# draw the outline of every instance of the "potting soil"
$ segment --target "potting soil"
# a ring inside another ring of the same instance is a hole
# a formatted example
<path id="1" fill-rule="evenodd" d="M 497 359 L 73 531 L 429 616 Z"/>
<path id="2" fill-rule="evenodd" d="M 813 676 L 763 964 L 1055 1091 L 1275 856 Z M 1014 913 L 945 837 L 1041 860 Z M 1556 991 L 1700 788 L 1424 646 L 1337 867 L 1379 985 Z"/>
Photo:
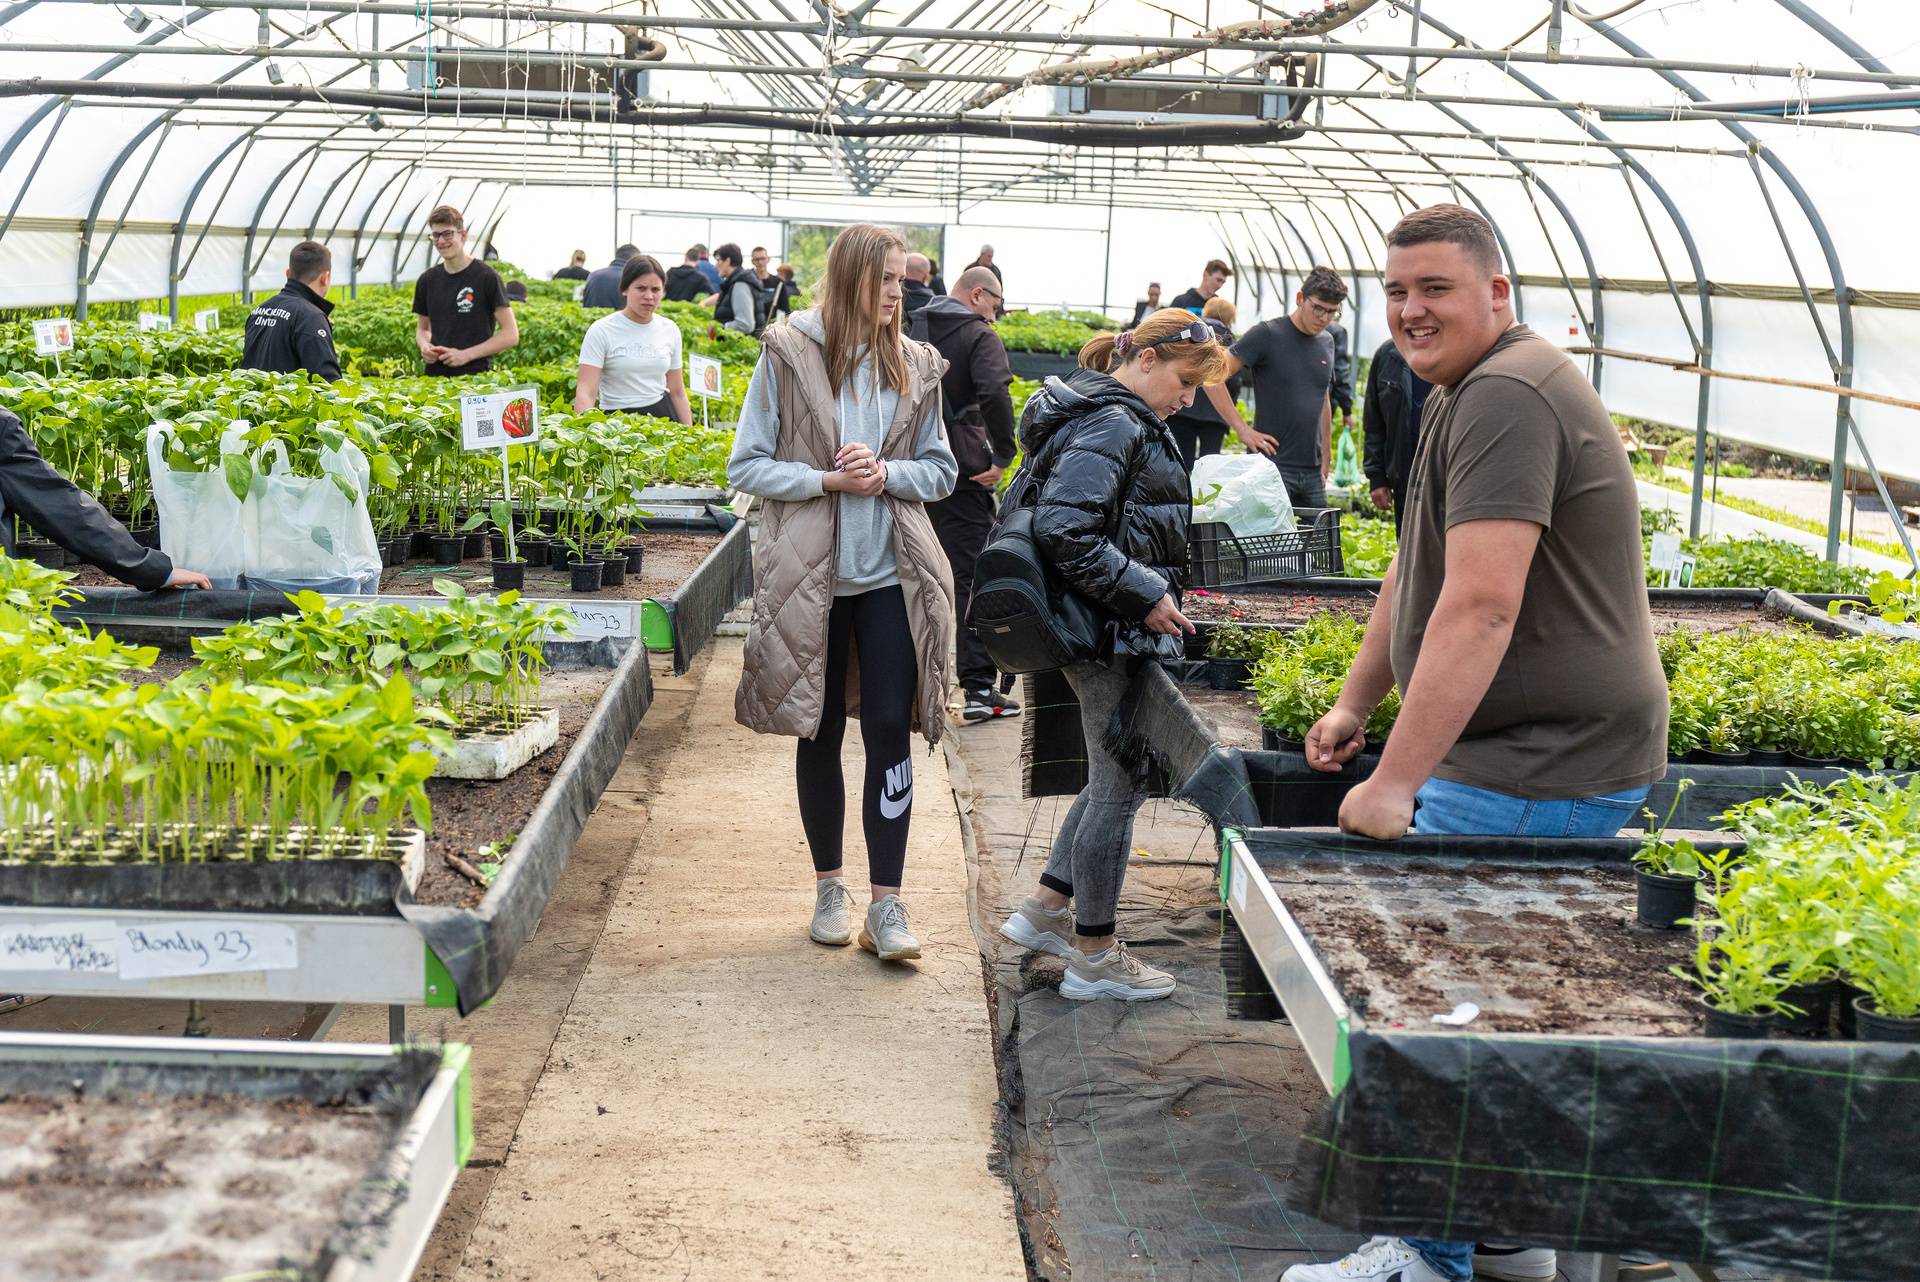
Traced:
<path id="1" fill-rule="evenodd" d="M 412 1048 L 380 1068 L 295 1069 L 44 1060 L 0 1064 L 0 1224 L 6 1233 L 9 1275 L 25 1282 L 116 1282 L 131 1278 L 189 1282 L 273 1271 L 275 1277 L 319 1279 L 336 1260 L 367 1255 L 382 1245 L 409 1174 L 391 1151 L 403 1123 L 440 1066 L 436 1051 Z"/>

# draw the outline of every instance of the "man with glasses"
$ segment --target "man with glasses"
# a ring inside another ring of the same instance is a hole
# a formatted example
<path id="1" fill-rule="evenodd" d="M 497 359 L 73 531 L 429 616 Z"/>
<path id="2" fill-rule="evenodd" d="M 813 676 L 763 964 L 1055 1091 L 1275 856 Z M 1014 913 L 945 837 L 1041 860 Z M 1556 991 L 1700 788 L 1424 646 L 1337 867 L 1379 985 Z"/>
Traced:
<path id="1" fill-rule="evenodd" d="M 1249 369 L 1254 382 L 1256 429 L 1248 429 L 1223 383 L 1206 387 L 1206 395 L 1232 430 L 1248 448 L 1269 456 L 1279 469 L 1295 509 L 1326 507 L 1325 485 L 1332 466 L 1330 389 L 1334 365 L 1333 340 L 1323 331 L 1341 315 L 1348 288 L 1330 268 L 1315 265 L 1297 292 L 1293 312 L 1249 328 L 1229 352 L 1227 376 Z"/>
<path id="2" fill-rule="evenodd" d="M 431 212 L 427 222 L 429 239 L 442 261 L 421 274 L 416 283 L 412 308 L 416 316 L 416 343 L 425 363 L 425 373 L 432 376 L 468 375 L 490 370 L 492 356 L 516 346 L 519 336 L 515 316 L 500 275 L 490 266 L 466 254 L 464 221 L 459 210 L 442 204 Z"/>

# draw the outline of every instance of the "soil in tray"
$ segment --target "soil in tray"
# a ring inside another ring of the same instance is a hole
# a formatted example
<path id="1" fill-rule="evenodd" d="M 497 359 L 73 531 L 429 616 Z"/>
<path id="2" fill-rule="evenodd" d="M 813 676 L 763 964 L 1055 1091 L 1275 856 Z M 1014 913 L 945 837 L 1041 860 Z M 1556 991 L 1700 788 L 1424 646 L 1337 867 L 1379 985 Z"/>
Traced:
<path id="1" fill-rule="evenodd" d="M 590 593 L 572 593 L 570 572 L 532 566 L 526 569 L 524 596 L 565 599 L 577 597 L 628 600 L 669 597 L 715 549 L 723 535 L 702 533 L 662 532 L 643 534 L 638 541 L 645 546 L 642 575 L 627 574 L 624 584 Z M 379 591 L 386 595 L 434 595 L 433 579 L 446 577 L 462 583 L 472 592 L 492 593 L 492 567 L 487 559 L 472 559 L 455 566 L 437 566 L 421 559 L 384 571 Z"/>
<path id="2" fill-rule="evenodd" d="M 1434 1031 L 1431 1016 L 1472 1001 L 1483 1011 L 1468 1029 L 1479 1031 L 1630 1035 L 1690 1035 L 1702 1031 L 1695 991 L 1669 969 L 1692 959 L 1692 933 L 1638 928 L 1630 867 L 1572 868 L 1411 860 L 1400 863 L 1310 861 L 1266 864 L 1268 878 L 1310 938 L 1341 992 L 1372 1024 Z"/>
<path id="3" fill-rule="evenodd" d="M 1248 751 L 1260 750 L 1262 739 L 1257 709 L 1250 691 L 1220 691 L 1184 686 L 1181 694 L 1203 719 L 1214 726 L 1217 739 L 1223 746 Z"/>
<path id="4" fill-rule="evenodd" d="M 1194 620 L 1271 624 L 1297 624 L 1328 614 L 1344 615 L 1364 620 L 1370 615 L 1376 597 L 1372 593 L 1336 594 L 1227 588 L 1189 591 L 1183 597 L 1182 612 Z"/>
<path id="5" fill-rule="evenodd" d="M 321 1106 L 305 1101 L 170 1096 L 151 1098 L 0 1096 L 0 1232 L 5 1232 L 5 1276 L 18 1282 L 120 1282 L 126 1279 L 210 1279 L 276 1269 L 286 1262 L 312 1263 L 341 1219 L 348 1195 L 372 1170 L 394 1131 L 389 1119 L 363 1110 Z M 306 1141 L 295 1153 L 277 1140 L 295 1133 Z"/>

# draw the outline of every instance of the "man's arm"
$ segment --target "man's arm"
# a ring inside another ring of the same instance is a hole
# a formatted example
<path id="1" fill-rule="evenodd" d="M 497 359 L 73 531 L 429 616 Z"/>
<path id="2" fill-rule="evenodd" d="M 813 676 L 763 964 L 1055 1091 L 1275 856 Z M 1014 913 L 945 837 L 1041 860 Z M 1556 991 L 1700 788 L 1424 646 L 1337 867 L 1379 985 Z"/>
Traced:
<path id="1" fill-rule="evenodd" d="M 1251 429 L 1245 422 L 1225 383 L 1245 367 L 1241 357 L 1230 349 L 1226 354 L 1227 365 L 1219 383 L 1205 385 L 1201 391 L 1236 437 L 1251 451 L 1271 456 L 1278 450 L 1278 442 L 1271 436 Z"/>
<path id="2" fill-rule="evenodd" d="M 992 468 L 1003 469 L 1009 465 L 1018 451 L 1010 388 L 1012 373 L 1004 345 L 997 334 L 982 330 L 971 351 L 971 376 L 988 436 Z"/>
<path id="3" fill-rule="evenodd" d="M 1339 811 L 1342 829 L 1387 841 L 1406 834 L 1412 818 L 1415 794 L 1454 745 L 1486 693 L 1508 647 L 1543 526 L 1526 520 L 1491 519 L 1462 522 L 1446 531 L 1445 580 L 1426 629 L 1419 657 L 1386 751 L 1373 775 L 1349 794 Z"/>
<path id="4" fill-rule="evenodd" d="M 1332 418 L 1330 396 L 1323 399 L 1323 408 L 1320 429 L 1320 464 L 1323 478 L 1330 478 L 1333 466 L 1333 455 L 1331 428 Z"/>
<path id="5" fill-rule="evenodd" d="M 444 350 L 433 344 L 431 333 L 431 321 L 427 315 L 416 312 L 416 331 L 415 335 L 416 345 L 426 363 L 438 363 Z"/>
<path id="6" fill-rule="evenodd" d="M 755 289 L 743 280 L 733 286 L 731 293 L 731 301 L 734 314 L 732 319 L 726 323 L 727 327 L 748 335 L 753 334 L 755 319 Z"/>
<path id="7" fill-rule="evenodd" d="M 323 335 L 318 327 L 312 324 L 305 324 L 294 336 L 295 351 L 303 369 L 329 382 L 337 380 L 342 376 L 336 351 L 330 337 Z"/>
<path id="8" fill-rule="evenodd" d="M 46 463 L 14 414 L 0 412 L 0 510 L 23 517 L 38 533 L 109 574 L 147 592 L 167 586 L 174 573 L 170 559 L 160 551 L 143 547 L 91 497 L 84 493 Z M 206 582 L 195 574 L 189 578 L 203 586 Z"/>
<path id="9" fill-rule="evenodd" d="M 1311 727 L 1306 738 L 1305 756 L 1311 768 L 1325 772 L 1337 772 L 1364 748 L 1364 723 L 1395 683 L 1391 667 L 1392 605 L 1398 558 L 1384 574 L 1361 646 L 1349 670 L 1334 708 Z"/>
<path id="10" fill-rule="evenodd" d="M 1376 357 L 1369 369 L 1362 412 L 1362 464 L 1373 502 L 1380 509 L 1388 509 L 1392 504 L 1391 479 L 1388 473 L 1389 445 L 1387 439 L 1388 427 L 1386 411 L 1379 394 L 1381 361 Z"/>
<path id="11" fill-rule="evenodd" d="M 495 309 L 493 314 L 496 326 L 495 332 L 491 337 L 479 344 L 463 350 L 460 354 L 463 358 L 462 363 L 468 363 L 487 358 L 516 346 L 519 339 L 517 320 L 510 304 Z"/>

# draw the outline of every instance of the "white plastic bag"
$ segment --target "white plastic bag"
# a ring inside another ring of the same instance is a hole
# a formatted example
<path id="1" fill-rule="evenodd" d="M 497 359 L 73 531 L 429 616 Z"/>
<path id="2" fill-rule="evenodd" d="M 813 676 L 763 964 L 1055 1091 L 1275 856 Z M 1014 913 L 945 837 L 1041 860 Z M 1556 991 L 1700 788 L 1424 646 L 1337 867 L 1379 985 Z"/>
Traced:
<path id="1" fill-rule="evenodd" d="M 1297 524 L 1282 476 L 1271 460 L 1259 453 L 1230 455 L 1214 454 L 1197 459 L 1191 477 L 1193 503 L 1192 522 L 1219 522 L 1227 524 L 1236 537 L 1294 531 Z"/>
<path id="2" fill-rule="evenodd" d="M 252 540 L 245 573 L 248 586 L 260 590 L 293 592 L 308 590 L 336 594 L 371 594 L 377 591 L 382 563 L 366 502 L 370 468 L 362 451 L 349 440 L 338 450 L 322 448 L 317 456 L 323 475 L 316 478 L 290 475 L 284 443 L 271 440 L 254 454 L 254 479 L 247 501 L 253 507 Z"/>
<path id="3" fill-rule="evenodd" d="M 176 567 L 205 572 L 215 588 L 236 588 L 247 568 L 247 524 L 250 514 L 241 498 L 230 489 L 223 465 L 207 472 L 177 471 L 166 460 L 166 445 L 176 435 L 172 423 L 158 421 L 148 427 L 147 448 L 162 549 Z M 221 457 L 245 454 L 243 437 L 251 425 L 240 420 L 222 433 Z"/>

